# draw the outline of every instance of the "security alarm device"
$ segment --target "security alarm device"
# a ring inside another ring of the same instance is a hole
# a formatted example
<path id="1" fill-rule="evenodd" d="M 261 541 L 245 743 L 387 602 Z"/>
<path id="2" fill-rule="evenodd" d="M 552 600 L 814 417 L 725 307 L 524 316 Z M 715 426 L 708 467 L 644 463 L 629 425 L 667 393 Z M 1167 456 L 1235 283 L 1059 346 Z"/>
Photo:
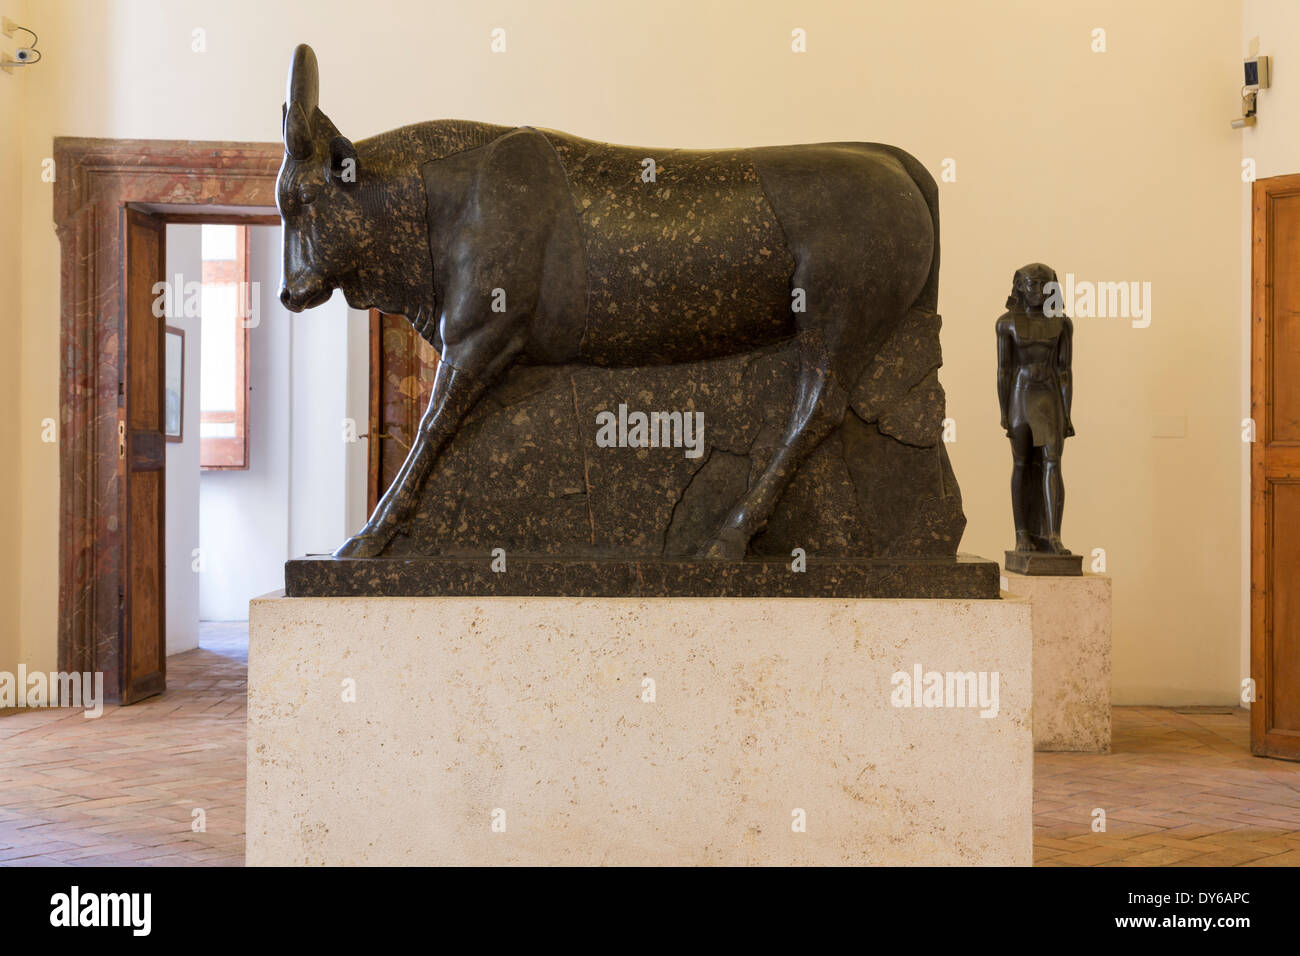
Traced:
<path id="1" fill-rule="evenodd" d="M 1266 56 L 1253 56 L 1243 60 L 1242 115 L 1230 122 L 1234 129 L 1252 127 L 1256 125 L 1256 103 L 1258 91 L 1269 88 L 1270 82 L 1270 58 Z"/>
<path id="2" fill-rule="evenodd" d="M 1244 88 L 1243 93 L 1252 92 L 1269 88 L 1270 82 L 1270 58 L 1265 55 L 1245 59 L 1243 64 L 1244 82 Z"/>

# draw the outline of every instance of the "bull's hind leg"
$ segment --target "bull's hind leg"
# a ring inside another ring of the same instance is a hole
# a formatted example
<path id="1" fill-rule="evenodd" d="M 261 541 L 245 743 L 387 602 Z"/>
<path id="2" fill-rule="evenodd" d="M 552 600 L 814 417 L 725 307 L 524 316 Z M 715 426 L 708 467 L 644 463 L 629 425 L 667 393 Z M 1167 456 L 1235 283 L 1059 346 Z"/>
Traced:
<path id="1" fill-rule="evenodd" d="M 739 560 L 744 557 L 751 539 L 764 528 L 799 466 L 842 421 L 848 407 L 849 389 L 839 376 L 847 373 L 854 382 L 864 359 L 853 355 L 836 355 L 834 361 L 820 328 L 802 331 L 798 340 L 798 373 L 794 406 L 781 444 L 759 479 L 727 517 L 714 539 L 704 550 L 704 557 L 712 559 Z"/>

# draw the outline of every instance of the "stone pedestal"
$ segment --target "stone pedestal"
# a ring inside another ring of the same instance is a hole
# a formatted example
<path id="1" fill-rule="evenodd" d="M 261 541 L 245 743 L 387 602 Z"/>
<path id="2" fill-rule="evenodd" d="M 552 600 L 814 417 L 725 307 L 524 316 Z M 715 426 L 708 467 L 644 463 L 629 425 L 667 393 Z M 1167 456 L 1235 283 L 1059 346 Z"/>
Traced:
<path id="1" fill-rule="evenodd" d="M 785 559 L 748 559 L 739 561 L 602 558 L 509 557 L 501 574 L 494 570 L 494 559 L 488 551 L 475 556 L 349 559 L 318 555 L 292 559 L 285 563 L 285 590 L 289 597 L 552 597 L 597 598 L 620 597 L 686 597 L 915 598 L 998 599 L 1000 570 L 996 562 L 970 555 L 858 559 L 814 557 L 797 573 L 787 555 Z"/>
<path id="2" fill-rule="evenodd" d="M 1110 672 L 1111 650 L 1111 581 L 1108 575 L 1086 574 L 1076 577 L 1030 576 L 1007 571 L 1004 576 L 1004 590 L 1029 599 L 1032 607 L 1033 635 L 1033 735 L 1035 750 L 1109 753 L 1111 746 Z"/>
<path id="3" fill-rule="evenodd" d="M 1030 607 L 1023 599 L 983 600 L 432 598 L 268 598 L 251 603 L 248 737 L 247 860 L 251 864 L 1031 864 L 1032 794 Z"/>
<path id="4" fill-rule="evenodd" d="M 1033 552 L 1005 551 L 1004 565 L 1007 571 L 1027 576 L 1082 576 L 1082 554 L 1056 554 Z"/>

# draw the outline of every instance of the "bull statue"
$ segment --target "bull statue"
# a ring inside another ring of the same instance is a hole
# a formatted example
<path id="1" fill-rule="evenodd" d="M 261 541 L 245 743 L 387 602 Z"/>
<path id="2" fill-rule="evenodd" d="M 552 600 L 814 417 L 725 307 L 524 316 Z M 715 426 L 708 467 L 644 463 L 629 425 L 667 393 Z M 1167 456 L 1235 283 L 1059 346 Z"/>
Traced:
<path id="1" fill-rule="evenodd" d="M 430 401 L 404 464 L 363 528 L 335 552 L 337 557 L 379 556 L 413 513 L 424 483 L 468 412 L 517 363 L 629 368 L 726 358 L 787 341 L 797 357 L 796 387 L 782 438 L 766 467 L 732 505 L 699 557 L 738 561 L 765 525 L 800 465 L 843 420 L 856 382 L 909 310 L 935 312 L 939 261 L 937 187 L 918 160 L 892 146 L 851 142 L 744 149 L 670 150 L 611 146 L 548 130 L 460 121 L 425 121 L 353 143 L 318 108 L 319 70 L 312 48 L 301 44 L 293 55 L 283 113 L 284 160 L 275 186 L 284 239 L 281 302 L 294 313 L 323 304 L 338 287 L 351 307 L 404 315 L 440 356 Z"/>

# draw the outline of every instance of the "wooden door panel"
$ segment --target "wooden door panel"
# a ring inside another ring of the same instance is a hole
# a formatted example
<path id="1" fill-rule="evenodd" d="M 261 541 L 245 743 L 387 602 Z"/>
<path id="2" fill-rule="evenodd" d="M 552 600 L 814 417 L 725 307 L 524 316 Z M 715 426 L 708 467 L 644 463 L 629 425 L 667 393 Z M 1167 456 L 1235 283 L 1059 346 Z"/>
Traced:
<path id="1" fill-rule="evenodd" d="M 1255 683 L 1255 699 L 1251 708 L 1253 753 L 1300 760 L 1300 175 L 1258 180 L 1253 188 L 1252 265 L 1252 367 L 1251 406 L 1257 434 L 1251 450 L 1251 675 Z"/>
<path id="2" fill-rule="evenodd" d="M 164 318 L 154 315 L 155 285 L 165 277 L 165 222 L 128 208 L 125 213 L 125 270 L 123 319 L 126 361 L 121 399 L 122 445 L 119 456 L 119 472 L 123 482 L 125 572 L 122 599 L 122 702 L 128 704 L 165 690 L 165 440 L 163 434 L 163 390 Z"/>
<path id="3" fill-rule="evenodd" d="M 1269 441 L 1300 441 L 1300 382 L 1296 382 L 1296 374 L 1300 369 L 1300 271 L 1277 258 L 1278 252 L 1300 248 L 1300 195 L 1282 195 L 1273 199 L 1269 215 L 1272 232 L 1270 240 L 1274 265 L 1284 266 L 1273 270 L 1270 315 L 1272 340 L 1270 344 L 1270 378 L 1273 403 Z"/>
<path id="4" fill-rule="evenodd" d="M 1300 388 L 1287 387 L 1288 370 L 1300 369 L 1300 314 L 1284 314 L 1276 315 L 1273 331 L 1275 338 L 1270 365 L 1271 380 L 1282 385 L 1274 388 L 1270 439 L 1274 441 L 1300 441 Z"/>
<path id="5" fill-rule="evenodd" d="M 160 671 L 165 656 L 160 646 L 163 636 L 159 631 L 163 621 L 161 613 L 164 606 L 164 570 L 158 549 L 137 546 L 132 549 L 129 571 L 130 591 L 128 632 L 131 636 L 131 652 L 127 661 L 130 681 L 145 679 Z M 155 536 L 163 502 L 162 470 L 132 474 L 129 501 L 130 514 L 127 532 L 133 541 L 146 541 Z"/>
<path id="6" fill-rule="evenodd" d="M 1300 483 L 1271 481 L 1268 492 L 1271 505 L 1269 519 L 1273 587 L 1269 609 L 1271 628 L 1268 667 L 1274 692 L 1265 696 L 1264 705 L 1270 712 L 1268 723 L 1270 732 L 1300 733 L 1300 694 L 1278 694 L 1278 688 L 1300 687 L 1300 599 L 1300 588 L 1295 586 L 1300 580 Z"/>
<path id="7" fill-rule="evenodd" d="M 370 319 L 370 411 L 368 427 L 368 509 L 372 514 L 379 499 L 393 481 L 411 446 L 421 418 L 430 400 L 438 356 L 432 347 L 417 335 L 404 316 L 385 314 L 372 309 Z"/>

